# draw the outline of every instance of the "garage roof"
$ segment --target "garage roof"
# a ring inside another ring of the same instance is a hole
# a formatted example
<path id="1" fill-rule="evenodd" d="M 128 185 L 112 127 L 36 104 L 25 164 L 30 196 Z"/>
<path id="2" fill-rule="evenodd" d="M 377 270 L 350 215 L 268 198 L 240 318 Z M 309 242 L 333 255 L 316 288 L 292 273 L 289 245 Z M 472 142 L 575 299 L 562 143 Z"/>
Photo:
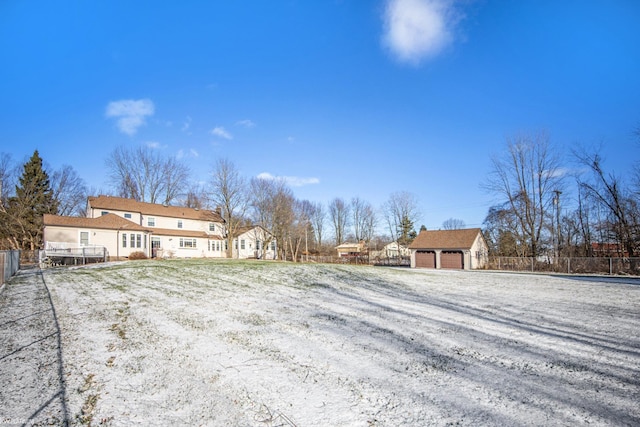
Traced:
<path id="1" fill-rule="evenodd" d="M 470 249 L 473 245 L 481 230 L 480 228 L 472 228 L 468 229 L 446 230 L 422 230 L 419 234 L 409 246 L 410 249 Z"/>

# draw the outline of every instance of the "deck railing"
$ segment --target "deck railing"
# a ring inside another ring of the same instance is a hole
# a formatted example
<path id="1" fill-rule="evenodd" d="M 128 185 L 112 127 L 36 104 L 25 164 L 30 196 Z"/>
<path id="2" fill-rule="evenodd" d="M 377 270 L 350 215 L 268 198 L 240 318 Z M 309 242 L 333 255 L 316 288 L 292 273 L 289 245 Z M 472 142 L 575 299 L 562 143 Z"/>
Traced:
<path id="1" fill-rule="evenodd" d="M 40 254 L 40 262 L 42 266 L 55 265 L 74 265 L 108 261 L 108 256 L 107 247 L 95 245 L 79 246 L 66 243 L 62 243 L 50 242 Z"/>

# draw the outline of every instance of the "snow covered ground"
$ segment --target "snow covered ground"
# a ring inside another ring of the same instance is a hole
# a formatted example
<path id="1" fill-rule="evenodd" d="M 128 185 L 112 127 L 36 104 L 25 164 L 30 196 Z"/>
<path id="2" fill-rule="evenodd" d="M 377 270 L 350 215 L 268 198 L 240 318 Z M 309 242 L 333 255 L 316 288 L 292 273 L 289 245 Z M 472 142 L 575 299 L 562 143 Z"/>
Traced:
<path id="1" fill-rule="evenodd" d="M 116 425 L 369 426 L 434 425 L 640 425 L 640 284 L 633 279 L 622 280 L 482 272 L 396 269 L 364 266 L 308 265 L 243 261 L 172 260 L 131 262 L 70 269 L 52 269 L 44 272 L 60 322 L 69 416 L 74 423 Z"/>

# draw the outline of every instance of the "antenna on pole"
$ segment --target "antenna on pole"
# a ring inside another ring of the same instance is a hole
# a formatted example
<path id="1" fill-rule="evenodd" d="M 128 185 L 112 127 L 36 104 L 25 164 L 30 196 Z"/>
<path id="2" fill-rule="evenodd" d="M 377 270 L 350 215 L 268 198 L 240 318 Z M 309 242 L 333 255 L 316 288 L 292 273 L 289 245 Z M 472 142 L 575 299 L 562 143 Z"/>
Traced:
<path id="1" fill-rule="evenodd" d="M 556 211 L 556 230 L 553 232 L 557 234 L 557 256 L 561 255 L 560 254 L 560 249 L 562 238 L 561 238 L 560 215 L 560 195 L 563 193 L 557 189 L 553 191 L 555 195 L 553 201 Z"/>

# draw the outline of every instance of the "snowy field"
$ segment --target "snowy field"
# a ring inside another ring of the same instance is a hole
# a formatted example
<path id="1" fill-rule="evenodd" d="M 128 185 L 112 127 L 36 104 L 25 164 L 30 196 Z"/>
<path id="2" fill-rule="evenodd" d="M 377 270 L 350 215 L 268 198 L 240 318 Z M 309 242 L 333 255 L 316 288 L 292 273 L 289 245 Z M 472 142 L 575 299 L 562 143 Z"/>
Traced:
<path id="1" fill-rule="evenodd" d="M 69 269 L 53 269 L 43 272 L 60 320 L 69 416 L 74 423 L 101 425 L 378 426 L 466 425 L 640 425 L 640 286 L 630 279 L 618 281 L 504 273 L 395 269 L 377 267 L 189 260 L 185 261 L 142 261 Z"/>

